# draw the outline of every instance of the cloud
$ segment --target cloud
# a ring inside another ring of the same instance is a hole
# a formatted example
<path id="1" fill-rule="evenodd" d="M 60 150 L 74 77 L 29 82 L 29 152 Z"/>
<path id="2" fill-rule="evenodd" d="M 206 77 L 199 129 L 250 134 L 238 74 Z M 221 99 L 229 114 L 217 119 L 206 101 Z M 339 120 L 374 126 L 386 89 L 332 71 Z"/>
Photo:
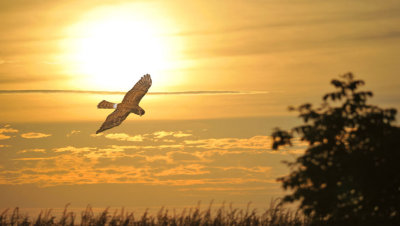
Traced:
<path id="1" fill-rule="evenodd" d="M 65 136 L 69 137 L 73 135 L 79 134 L 81 131 L 77 130 L 73 130 L 71 131 Z"/>
<path id="2" fill-rule="evenodd" d="M 162 144 L 160 145 L 112 145 L 109 147 L 114 148 L 132 149 L 142 150 L 141 149 L 147 150 L 145 149 L 153 149 L 157 150 L 166 149 L 183 149 L 184 147 L 184 145 L 182 144 Z"/>
<path id="3" fill-rule="evenodd" d="M 9 159 L 10 164 L 4 170 L 0 171 L 0 184 L 36 184 L 40 186 L 50 186 L 70 184 L 96 184 L 113 183 L 117 184 L 134 183 L 188 187 L 211 186 L 221 187 L 221 191 L 230 186 L 249 186 L 253 184 L 263 186 L 281 175 L 276 175 L 275 163 L 285 159 L 285 151 L 276 152 L 271 150 L 271 141 L 269 136 L 254 136 L 246 138 L 227 137 L 223 138 L 194 139 L 193 131 L 179 130 L 175 131 L 161 130 L 159 131 L 133 136 L 125 133 L 100 134 L 103 138 L 119 141 L 141 141 L 125 145 L 112 145 L 102 144 L 98 146 L 63 146 L 47 149 L 41 148 L 23 149 L 14 153 L 18 154 Z M 298 142 L 294 142 L 295 148 L 289 150 L 299 151 Z M 72 130 L 69 134 L 78 134 Z M 164 142 L 169 139 L 174 142 Z"/>
<path id="4" fill-rule="evenodd" d="M 170 132 L 164 131 L 156 131 L 158 132 L 154 132 L 153 134 L 155 137 L 156 138 L 160 139 L 166 137 L 166 136 L 170 136 L 175 132 L 169 131 Z"/>
<path id="5" fill-rule="evenodd" d="M 250 183 L 276 183 L 274 179 L 270 179 L 248 178 L 214 178 L 216 179 L 211 178 L 208 178 L 204 179 L 176 179 L 172 180 L 170 179 L 157 181 L 159 184 L 177 186 L 184 186 L 203 185 L 234 185 Z"/>
<path id="6" fill-rule="evenodd" d="M 11 125 L 4 125 L 3 128 L 0 128 L 0 140 L 3 140 L 11 138 L 11 136 L 10 135 L 6 135 L 6 133 L 15 133 L 20 132 L 16 129 L 14 129 L 9 126 Z"/>
<path id="7" fill-rule="evenodd" d="M 21 134 L 21 137 L 28 139 L 34 139 L 43 138 L 51 136 L 51 134 L 47 134 L 38 132 L 27 132 L 29 133 L 25 133 Z"/>
<path id="8" fill-rule="evenodd" d="M 323 16 L 305 17 L 301 17 L 295 16 L 288 20 L 270 21 L 262 23 L 240 24 L 235 24 L 234 26 L 224 27 L 220 27 L 212 29 L 197 30 L 185 31 L 177 33 L 171 34 L 169 35 L 178 36 L 193 36 L 216 35 L 223 35 L 235 33 L 241 33 L 251 31 L 256 31 L 265 30 L 273 28 L 297 27 L 302 26 L 325 26 L 332 23 L 340 23 L 363 22 L 370 22 L 378 19 L 382 20 L 383 18 L 388 19 L 397 19 L 399 7 L 391 7 L 393 8 L 380 9 L 376 9 L 372 11 L 368 10 L 353 10 L 351 14 L 347 14 L 342 12 L 338 13 L 333 13 L 328 16 L 325 13 Z"/>
<path id="9" fill-rule="evenodd" d="M 0 140 L 8 139 L 12 137 L 11 136 L 5 135 L 0 133 Z"/>
<path id="10" fill-rule="evenodd" d="M 16 158 L 12 160 L 23 161 L 34 161 L 47 160 L 56 159 L 53 157 L 28 157 L 24 158 Z"/>
<path id="11" fill-rule="evenodd" d="M 246 149 L 271 150 L 271 145 L 272 139 L 268 136 L 254 136 L 250 138 L 214 138 L 210 139 L 188 140 L 184 141 L 186 145 L 199 148 L 210 149 Z"/>
<path id="12" fill-rule="evenodd" d="M 134 141 L 138 142 L 143 141 L 146 139 L 150 139 L 154 138 L 156 142 L 160 140 L 158 139 L 162 139 L 161 141 L 168 143 L 172 143 L 177 141 L 172 139 L 173 138 L 180 138 L 192 136 L 192 134 L 181 132 L 183 131 L 156 131 L 156 132 L 148 134 L 140 134 L 132 136 L 126 133 L 111 133 L 106 135 L 103 133 L 96 134 L 92 134 L 89 136 L 95 137 L 99 137 L 104 135 L 105 138 L 110 139 L 122 141 Z M 161 138 L 166 138 L 167 137 L 170 139 L 163 139 Z"/>
<path id="13" fill-rule="evenodd" d="M 271 171 L 272 167 L 268 166 L 264 166 L 250 167 L 244 167 L 240 166 L 238 167 L 233 166 L 229 167 L 216 167 L 225 171 L 232 170 L 240 170 L 249 172 L 254 173 L 266 173 Z"/>
<path id="14" fill-rule="evenodd" d="M 59 75 L 55 76 L 36 75 L 36 76 L 19 75 L 7 76 L 2 76 L 0 79 L 0 83 L 22 83 L 39 82 L 55 80 L 63 80 L 68 79 L 68 77 Z M 13 92 L 13 90 L 0 90 L 0 94 L 4 94 L 23 93 L 37 93 L 35 92 L 30 92 L 27 90 L 20 90 L 23 92 Z"/>
<path id="15" fill-rule="evenodd" d="M 214 90 L 208 91 L 190 91 L 168 92 L 150 92 L 146 95 L 242 95 L 261 94 L 265 94 L 269 91 L 232 91 L 222 90 L 218 91 Z M 81 90 L 50 90 L 42 89 L 40 90 L 0 90 L 0 94 L 9 94 L 32 93 L 67 93 L 90 94 L 94 94 L 115 95 L 123 95 L 127 92 L 111 91 L 103 91 Z M 20 80 L 25 80 L 24 78 Z"/>
<path id="16" fill-rule="evenodd" d="M 110 139 L 124 141 L 132 141 L 139 142 L 144 140 L 144 137 L 140 135 L 131 136 L 125 133 L 112 133 L 105 135 L 105 138 Z"/>
<path id="17" fill-rule="evenodd" d="M 105 183 L 136 183 L 177 185 L 207 184 L 210 179 L 193 180 L 189 178 L 185 180 L 180 180 L 176 181 L 169 179 L 174 176 L 197 176 L 210 174 L 210 168 L 202 163 L 198 158 L 191 153 L 186 151 L 168 151 L 163 154 L 156 152 L 142 151 L 141 148 L 132 153 L 130 148 L 138 146 L 119 146 L 113 145 L 106 148 L 66 146 L 52 149 L 52 156 L 44 157 L 25 157 L 15 158 L 11 160 L 20 162 L 15 168 L 0 172 L 0 184 L 18 184 L 35 183 L 41 186 L 50 186 L 64 184 L 82 184 Z M 45 153 L 45 149 L 25 149 L 18 152 L 21 155 L 32 153 Z M 260 170 L 255 168 L 249 172 Z M 127 162 L 123 164 L 120 164 L 122 160 Z"/>
<path id="18" fill-rule="evenodd" d="M 18 151 L 17 153 L 21 154 L 26 153 L 44 153 L 47 151 L 44 149 L 36 148 L 34 149 L 27 149 Z"/>
<path id="19" fill-rule="evenodd" d="M 192 136 L 192 134 L 186 133 L 181 132 L 183 131 L 179 131 L 175 133 L 174 132 L 173 136 L 179 138 Z"/>
<path id="20" fill-rule="evenodd" d="M 103 135 L 103 133 L 100 133 L 96 134 L 94 133 L 89 135 L 92 137 L 99 137 Z"/>
<path id="21" fill-rule="evenodd" d="M 181 132 L 183 131 L 176 131 L 178 132 L 170 131 L 157 131 L 152 134 L 156 137 L 155 138 L 159 139 L 170 136 L 177 138 L 187 137 L 192 136 L 192 134 Z"/>
<path id="22" fill-rule="evenodd" d="M 83 147 L 79 148 L 72 146 L 66 146 L 68 147 L 54 148 L 53 151 L 57 153 L 68 152 L 75 153 L 75 154 L 79 153 L 90 152 L 95 150 L 98 148 L 90 147 Z"/>
<path id="23" fill-rule="evenodd" d="M 207 170 L 204 170 L 205 166 L 198 164 L 191 164 L 189 165 L 180 165 L 174 168 L 168 169 L 163 171 L 159 173 L 156 173 L 155 176 L 162 176 L 181 175 L 193 175 L 208 174 L 211 172 Z"/>
<path id="24" fill-rule="evenodd" d="M 234 187 L 228 186 L 226 187 L 205 187 L 187 188 L 182 188 L 178 190 L 183 191 L 219 191 L 223 192 L 232 191 L 242 191 L 240 192 L 247 191 L 265 191 L 269 188 L 265 186 L 259 186 L 255 187 L 251 186 L 247 187 Z"/>
<path id="25" fill-rule="evenodd" d="M 53 149 L 54 153 L 60 153 L 64 155 L 75 156 L 83 157 L 89 160 L 96 160 L 96 164 L 99 158 L 105 158 L 114 159 L 118 157 L 123 157 L 127 156 L 124 153 L 125 150 L 116 146 L 114 147 L 107 148 L 87 147 L 83 147 L 65 146 L 67 147 L 55 148 Z"/>

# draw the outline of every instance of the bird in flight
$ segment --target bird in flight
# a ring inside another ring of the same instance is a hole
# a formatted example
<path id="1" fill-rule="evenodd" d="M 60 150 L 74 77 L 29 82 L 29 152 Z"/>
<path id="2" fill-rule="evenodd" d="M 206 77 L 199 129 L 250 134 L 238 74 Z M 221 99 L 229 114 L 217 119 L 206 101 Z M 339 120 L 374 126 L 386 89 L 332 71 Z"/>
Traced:
<path id="1" fill-rule="evenodd" d="M 130 113 L 134 113 L 140 116 L 145 115 L 145 110 L 140 107 L 139 103 L 148 90 L 152 86 L 152 81 L 150 75 L 146 74 L 135 84 L 131 90 L 126 93 L 121 103 L 118 104 L 109 102 L 105 100 L 101 101 L 97 106 L 98 108 L 105 109 L 116 109 L 112 113 L 108 115 L 105 121 L 101 126 L 96 132 L 96 134 L 119 125 L 125 120 Z"/>

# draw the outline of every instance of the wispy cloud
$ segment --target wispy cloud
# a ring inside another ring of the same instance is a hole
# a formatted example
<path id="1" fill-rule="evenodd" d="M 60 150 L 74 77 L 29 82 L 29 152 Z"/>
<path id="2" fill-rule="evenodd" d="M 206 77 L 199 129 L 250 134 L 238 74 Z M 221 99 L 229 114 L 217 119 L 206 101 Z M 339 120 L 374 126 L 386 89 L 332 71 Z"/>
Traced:
<path id="1" fill-rule="evenodd" d="M 9 135 L 6 134 L 8 133 L 15 133 L 20 132 L 16 129 L 14 129 L 9 126 L 11 125 L 5 125 L 1 128 L 0 129 L 0 140 L 3 140 L 11 138 L 11 136 Z"/>
<path id="2" fill-rule="evenodd" d="M 1 134 L 0 135 L 0 140 L 8 139 L 12 137 L 7 135 Z"/>
<path id="3" fill-rule="evenodd" d="M 89 135 L 92 137 L 99 137 L 103 136 L 103 133 L 100 133 L 96 134 L 94 133 Z"/>
<path id="4" fill-rule="evenodd" d="M 47 151 L 44 149 L 36 148 L 34 149 L 27 149 L 18 151 L 17 153 L 21 154 L 26 153 L 44 153 Z"/>
<path id="5" fill-rule="evenodd" d="M 72 137 L 70 136 L 78 134 L 82 131 L 77 130 L 72 130 L 67 134 L 65 135 L 68 137 Z"/>
<path id="6" fill-rule="evenodd" d="M 192 136 L 192 134 L 181 131 L 166 131 L 160 130 L 162 131 L 157 131 L 152 133 L 146 134 L 128 135 L 130 134 L 124 133 L 112 133 L 106 134 L 102 133 L 96 134 L 92 134 L 89 136 L 95 137 L 99 137 L 103 136 L 108 139 L 123 141 L 134 141 L 138 142 L 146 140 L 161 141 L 168 143 L 171 143 L 176 142 L 175 138 L 183 138 Z"/>
<path id="7" fill-rule="evenodd" d="M 207 170 L 203 170 L 206 168 L 204 165 L 196 164 L 191 164 L 189 165 L 180 165 L 176 167 L 169 169 L 161 171 L 163 172 L 157 173 L 156 172 L 155 176 L 162 176 L 181 175 L 193 175 L 208 174 L 211 172 Z"/>
<path id="8" fill-rule="evenodd" d="M 254 136 L 246 138 L 237 138 L 233 137 L 219 138 L 196 139 L 196 130 L 158 130 L 141 134 L 113 133 L 100 135 L 89 139 L 99 141 L 100 145 L 73 146 L 69 145 L 47 148 L 22 148 L 13 155 L 4 170 L 0 171 L 0 184 L 26 184 L 32 183 L 41 186 L 51 186 L 67 184 L 132 183 L 189 187 L 221 187 L 221 191 L 237 186 L 247 186 L 251 184 L 259 186 L 268 186 L 276 176 L 274 163 L 286 158 L 284 152 L 276 152 L 271 150 L 271 141 L 269 136 Z M 21 135 L 32 138 L 50 136 L 50 134 L 29 132 Z M 89 136 L 79 130 L 70 130 L 69 134 L 76 136 Z M 264 162 L 270 157 L 270 164 Z M 126 141 L 131 141 L 130 145 L 126 145 Z M 107 145 L 111 140 L 114 145 Z M 301 149 L 296 146 L 295 152 Z"/>
<path id="9" fill-rule="evenodd" d="M 274 179 L 270 179 L 248 178 L 218 178 L 216 179 L 212 178 L 209 178 L 205 179 L 187 179 L 185 180 L 181 179 L 177 179 L 171 180 L 173 179 L 158 181 L 159 184 L 167 185 L 182 186 L 204 185 L 234 185 L 250 183 L 276 183 Z"/>
<path id="10" fill-rule="evenodd" d="M 139 142 L 144 140 L 144 137 L 141 135 L 139 135 L 131 136 L 125 133 L 111 133 L 106 135 L 105 134 L 105 138 L 116 140 L 125 141 L 134 141 Z"/>
<path id="11" fill-rule="evenodd" d="M 27 157 L 23 158 L 16 158 L 12 160 L 23 161 L 34 161 L 47 160 L 51 160 L 56 158 L 54 157 Z"/>
<path id="12" fill-rule="evenodd" d="M 200 187 L 184 188 L 178 189 L 181 191 L 219 191 L 223 192 L 234 191 L 241 191 L 239 192 L 248 191 L 257 191 L 262 190 L 260 191 L 265 191 L 269 188 L 266 186 L 252 186 L 240 187 L 224 186 L 226 187 L 218 186 L 215 186 L 211 187 Z M 269 182 L 273 184 L 277 182 L 271 180 L 271 181 Z"/>
<path id="13" fill-rule="evenodd" d="M 157 131 L 152 134 L 156 137 L 155 138 L 159 139 L 170 136 L 177 138 L 188 137 L 193 135 L 189 133 L 185 133 L 181 131 Z"/>
<path id="14" fill-rule="evenodd" d="M 83 147 L 79 148 L 72 146 L 66 146 L 68 147 L 54 148 L 53 151 L 57 153 L 58 151 L 59 153 L 66 152 L 70 152 L 75 154 L 82 153 L 88 153 L 97 149 L 93 147 Z"/>
<path id="15" fill-rule="evenodd" d="M 264 166 L 250 167 L 245 167 L 241 166 L 235 167 L 236 166 L 232 166 L 228 167 L 219 167 L 217 168 L 221 169 L 225 171 L 232 170 L 240 170 L 249 172 L 254 173 L 266 173 L 270 171 L 271 171 L 272 167 L 268 166 Z"/>
<path id="16" fill-rule="evenodd" d="M 310 26 L 325 26 L 334 23 L 364 22 L 368 22 L 373 21 L 379 19 L 395 19 L 399 18 L 398 12 L 400 7 L 394 7 L 392 8 L 380 9 L 376 9 L 372 11 L 368 10 L 361 11 L 357 10 L 349 14 L 342 12 L 334 13 L 330 13 L 328 16 L 325 12 L 322 16 L 320 16 L 313 14 L 313 17 L 298 17 L 296 16 L 287 20 L 271 21 L 255 24 L 236 24 L 232 26 L 226 27 L 220 27 L 215 29 L 199 30 L 194 30 L 181 32 L 169 35 L 176 36 L 194 36 L 217 35 L 223 35 L 235 33 L 244 33 L 242 32 L 265 30 L 273 28 L 289 28 L 303 26 L 301 27 Z"/>
<path id="17" fill-rule="evenodd" d="M 141 149 L 145 150 L 150 149 L 158 150 L 167 149 L 180 149 L 184 148 L 184 145 L 182 144 L 156 144 L 154 145 L 112 145 L 109 147 L 114 148 L 132 149 L 140 150 Z"/>
<path id="18" fill-rule="evenodd" d="M 161 138 L 172 135 L 173 133 L 171 130 L 170 132 L 164 131 L 158 131 L 153 133 L 156 138 Z"/>
<path id="19" fill-rule="evenodd" d="M 243 91 L 221 90 L 217 91 L 215 90 L 211 90 L 209 91 L 194 91 L 160 92 L 150 92 L 146 95 L 230 95 L 241 95 L 262 94 L 266 94 L 270 92 L 266 91 Z M 127 92 L 115 91 L 102 91 L 80 90 L 50 90 L 43 89 L 39 90 L 0 90 L 0 94 L 12 94 L 35 93 L 69 93 L 94 94 L 115 95 L 123 95 Z"/>
<path id="20" fill-rule="evenodd" d="M 27 132 L 29 133 L 25 133 L 21 134 L 22 139 L 23 138 L 30 139 L 34 139 L 43 138 L 51 136 L 51 134 L 47 134 L 38 132 Z"/>
<path id="21" fill-rule="evenodd" d="M 58 76 L 43 76 L 45 75 L 39 76 L 40 75 L 32 76 L 20 75 L 14 76 L 16 75 L 12 76 L 2 76 L 0 79 L 0 83 L 4 84 L 11 83 L 19 83 L 19 84 L 23 83 L 38 82 L 42 82 L 58 80 L 64 80 L 69 78 L 65 76 L 56 75 Z M 8 92 L 13 90 L 0 90 L 0 94 L 11 93 L 20 93 L 18 92 Z M 34 92 L 24 92 L 28 90 L 23 90 L 22 94 L 23 93 L 36 93 Z M 11 62 L 7 62 L 5 63 L 11 64 Z M 16 63 L 18 62 L 13 62 Z"/>
<path id="22" fill-rule="evenodd" d="M 271 148 L 271 144 L 272 140 L 269 136 L 256 136 L 249 138 L 219 138 L 192 140 L 186 140 L 184 141 L 186 145 L 200 148 L 209 149 L 257 149 L 268 150 Z"/>
<path id="23" fill-rule="evenodd" d="M 180 138 L 192 136 L 192 134 L 181 132 L 183 131 L 179 131 L 173 134 L 173 136 L 177 138 Z"/>

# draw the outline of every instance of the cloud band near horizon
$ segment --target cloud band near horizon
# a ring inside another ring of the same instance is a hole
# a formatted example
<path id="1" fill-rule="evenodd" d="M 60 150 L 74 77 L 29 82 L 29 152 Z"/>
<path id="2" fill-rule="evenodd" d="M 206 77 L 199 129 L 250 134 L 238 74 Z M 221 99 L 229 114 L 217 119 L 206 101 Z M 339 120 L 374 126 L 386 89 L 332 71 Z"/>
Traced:
<path id="1" fill-rule="evenodd" d="M 257 94 L 266 94 L 270 92 L 266 91 L 236 91 L 228 90 L 218 91 L 214 90 L 206 91 L 199 90 L 201 91 L 183 91 L 161 92 L 149 92 L 148 95 L 230 95 Z M 35 93 L 63 93 L 92 94 L 115 95 L 122 95 L 127 92 L 115 91 L 104 91 L 82 90 L 49 90 L 41 89 L 29 90 L 25 89 L 23 90 L 0 90 L 0 94 L 12 94 Z"/>

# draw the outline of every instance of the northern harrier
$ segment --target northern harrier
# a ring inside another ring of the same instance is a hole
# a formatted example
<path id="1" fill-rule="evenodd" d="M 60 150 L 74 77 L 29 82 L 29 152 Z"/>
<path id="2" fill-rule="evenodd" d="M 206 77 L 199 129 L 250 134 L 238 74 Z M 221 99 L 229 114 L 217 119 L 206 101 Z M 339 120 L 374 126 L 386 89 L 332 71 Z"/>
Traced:
<path id="1" fill-rule="evenodd" d="M 96 131 L 96 134 L 119 125 L 125 120 L 130 113 L 134 113 L 140 116 L 144 115 L 145 111 L 138 105 L 144 95 L 145 95 L 152 84 L 151 78 L 149 74 L 146 74 L 137 82 L 131 90 L 127 92 L 123 99 L 123 101 L 119 104 L 109 102 L 105 100 L 100 102 L 97 107 L 105 109 L 116 109 L 107 117 L 105 121 L 102 125 L 99 130 Z"/>

